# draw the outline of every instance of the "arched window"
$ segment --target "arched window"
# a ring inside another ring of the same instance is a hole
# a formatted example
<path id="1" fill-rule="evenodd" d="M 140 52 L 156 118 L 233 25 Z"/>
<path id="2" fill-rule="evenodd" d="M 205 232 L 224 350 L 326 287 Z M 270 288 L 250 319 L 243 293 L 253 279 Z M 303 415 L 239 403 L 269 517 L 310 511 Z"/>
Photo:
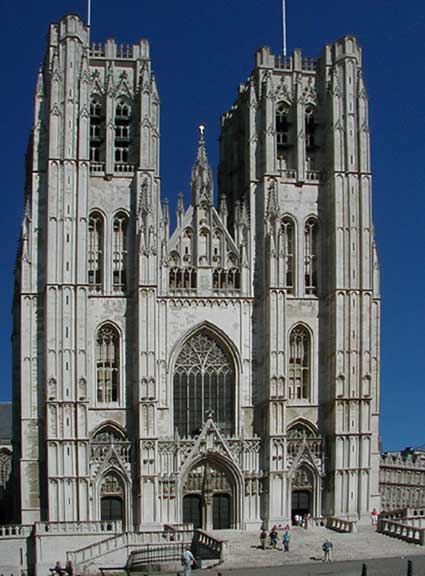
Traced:
<path id="1" fill-rule="evenodd" d="M 1 488 L 5 489 L 11 473 L 12 465 L 12 453 L 6 449 L 2 449 L 0 452 L 0 490 Z"/>
<path id="2" fill-rule="evenodd" d="M 119 376 L 120 364 L 119 335 L 116 329 L 112 326 L 108 324 L 100 327 L 97 333 L 96 344 L 97 391 L 97 402 L 104 403 L 117 402 L 119 399 Z"/>
<path id="3" fill-rule="evenodd" d="M 294 292 L 294 263 L 295 259 L 294 248 L 294 225 L 291 219 L 287 217 L 284 217 L 281 222 L 280 234 L 279 243 L 280 241 L 279 251 L 283 258 L 283 278 L 284 288 L 286 288 L 287 292 L 293 294 Z"/>
<path id="4" fill-rule="evenodd" d="M 121 98 L 116 105 L 115 112 L 115 162 L 120 164 L 124 163 L 125 164 L 129 162 L 130 133 L 131 115 L 131 109 L 129 103 L 123 98 Z"/>
<path id="5" fill-rule="evenodd" d="M 317 136 L 316 131 L 317 125 L 315 120 L 314 107 L 308 106 L 305 112 L 305 123 L 306 145 L 306 149 L 307 153 L 314 152 L 317 146 Z"/>
<path id="6" fill-rule="evenodd" d="M 98 97 L 93 97 L 90 102 L 90 161 L 92 162 L 99 163 L 103 161 L 104 123 L 104 116 L 101 103 Z"/>
<path id="7" fill-rule="evenodd" d="M 92 212 L 89 217 L 88 232 L 88 283 L 90 289 L 99 291 L 102 289 L 103 281 L 103 253 L 104 231 L 104 223 L 102 215 L 97 212 Z"/>
<path id="8" fill-rule="evenodd" d="M 213 272 L 213 290 L 240 290 L 240 273 L 239 268 L 233 267 L 229 269 L 216 268 Z"/>
<path id="9" fill-rule="evenodd" d="M 207 333 L 199 333 L 188 340 L 183 347 L 177 359 L 175 369 L 173 382 L 174 386 L 174 422 L 175 428 L 181 436 L 195 435 L 200 432 L 208 414 L 211 410 L 214 420 L 225 434 L 232 434 L 234 430 L 235 374 L 233 363 L 224 347 L 214 338 Z"/>
<path id="10" fill-rule="evenodd" d="M 127 287 L 127 258 L 128 254 L 127 250 L 128 234 L 128 217 L 125 213 L 121 212 L 114 217 L 113 224 L 113 289 L 119 291 L 124 291 Z"/>
<path id="11" fill-rule="evenodd" d="M 289 110 L 287 105 L 282 102 L 277 105 L 276 112 L 276 117 L 275 121 L 276 133 L 277 155 L 282 156 L 290 145 L 290 140 L 289 136 L 290 124 L 288 120 L 288 116 Z"/>
<path id="12" fill-rule="evenodd" d="M 305 224 L 304 237 L 304 251 L 305 259 L 304 257 L 305 277 L 305 294 L 317 295 L 318 291 L 318 272 L 317 274 L 318 266 L 318 224 L 315 218 L 309 218 Z"/>
<path id="13" fill-rule="evenodd" d="M 300 399 L 305 400 L 309 399 L 310 391 L 311 367 L 311 349 L 310 336 L 306 328 L 302 326 L 297 326 L 290 332 L 289 345 L 289 398 L 298 400 Z"/>

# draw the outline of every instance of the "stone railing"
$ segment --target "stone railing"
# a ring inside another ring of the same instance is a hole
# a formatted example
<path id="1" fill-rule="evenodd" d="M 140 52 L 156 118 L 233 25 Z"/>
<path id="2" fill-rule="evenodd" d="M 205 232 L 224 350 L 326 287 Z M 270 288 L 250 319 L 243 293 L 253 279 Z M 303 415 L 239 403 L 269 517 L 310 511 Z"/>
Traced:
<path id="1" fill-rule="evenodd" d="M 314 171 L 308 170 L 310 171 L 306 171 L 306 179 L 310 181 L 316 181 L 320 180 L 320 173 L 321 172 L 312 170 Z"/>
<path id="2" fill-rule="evenodd" d="M 127 556 L 138 548 L 143 547 L 161 546 L 166 546 L 172 543 L 189 544 L 192 542 L 193 534 L 192 530 L 185 531 L 181 530 L 169 530 L 165 531 L 133 532 L 126 532 L 87 546 L 78 550 L 67 553 L 67 560 L 71 560 L 76 568 L 85 563 L 104 556 L 109 553 L 125 547 L 127 550 Z"/>
<path id="3" fill-rule="evenodd" d="M 103 162 L 99 162 L 91 161 L 90 164 L 90 172 L 93 173 L 103 173 L 105 170 L 105 163 Z"/>
<path id="4" fill-rule="evenodd" d="M 0 538 L 14 538 L 14 537 L 18 538 L 27 537 L 31 534 L 32 526 L 26 525 L 0 525 Z"/>
<path id="5" fill-rule="evenodd" d="M 130 174 L 134 173 L 135 167 L 134 169 L 134 165 L 125 163 L 115 163 L 114 166 L 114 172 L 117 173 L 121 173 L 126 174 L 130 173 Z"/>
<path id="6" fill-rule="evenodd" d="M 194 534 L 193 542 L 195 550 L 195 555 L 197 550 L 202 547 L 210 552 L 213 557 L 223 561 L 226 557 L 228 553 L 229 546 L 228 545 L 228 541 L 217 538 L 212 536 L 203 530 L 197 529 Z"/>
<path id="7" fill-rule="evenodd" d="M 328 517 L 326 520 L 326 528 L 333 530 L 338 532 L 349 533 L 357 532 L 357 521 L 352 521 L 338 518 L 334 517 Z"/>
<path id="8" fill-rule="evenodd" d="M 91 522 L 35 522 L 35 536 L 46 535 L 81 534 L 102 534 L 109 533 L 113 534 L 122 533 L 122 521 L 95 521 Z"/>
<path id="9" fill-rule="evenodd" d="M 379 517 L 378 522 L 377 531 L 382 534 L 419 545 L 424 546 L 425 542 L 425 528 L 420 528 L 408 525 L 402 522 Z"/>

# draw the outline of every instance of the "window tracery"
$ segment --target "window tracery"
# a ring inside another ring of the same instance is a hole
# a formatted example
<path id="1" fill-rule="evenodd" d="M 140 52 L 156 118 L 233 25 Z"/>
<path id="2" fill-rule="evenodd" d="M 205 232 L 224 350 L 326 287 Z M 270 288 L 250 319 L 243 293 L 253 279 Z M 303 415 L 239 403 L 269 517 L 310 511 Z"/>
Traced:
<path id="1" fill-rule="evenodd" d="M 304 235 L 304 252 L 305 284 L 305 294 L 317 295 L 318 291 L 318 224 L 315 218 L 309 218 L 305 224 Z"/>
<path id="2" fill-rule="evenodd" d="M 117 291 L 125 291 L 127 287 L 127 258 L 128 254 L 127 250 L 128 232 L 128 215 L 120 211 L 114 218 L 113 225 L 113 289 Z"/>
<path id="3" fill-rule="evenodd" d="M 5 488 L 10 476 L 12 467 L 12 455 L 10 451 L 4 449 L 0 451 L 0 488 Z"/>
<path id="4" fill-rule="evenodd" d="M 240 272 L 238 267 L 234 267 L 229 269 L 218 268 L 214 269 L 213 274 L 213 290 L 240 290 Z"/>
<path id="5" fill-rule="evenodd" d="M 311 363 L 311 349 L 310 336 L 307 330 L 304 326 L 296 326 L 291 332 L 289 340 L 289 398 L 299 400 L 308 400 L 310 393 Z"/>
<path id="6" fill-rule="evenodd" d="M 100 291 L 103 285 L 103 254 L 104 232 L 104 222 L 101 214 L 97 212 L 94 212 L 89 215 L 88 232 L 88 279 L 89 289 Z"/>
<path id="7" fill-rule="evenodd" d="M 120 364 L 119 335 L 117 331 L 113 326 L 108 324 L 100 327 L 97 333 L 96 344 L 97 393 L 97 402 L 104 403 L 117 402 L 119 399 L 119 374 Z"/>
<path id="8" fill-rule="evenodd" d="M 183 347 L 176 361 L 173 383 L 174 383 L 174 427 L 182 437 L 199 433 L 206 419 L 208 413 L 212 411 L 215 421 L 225 434 L 231 434 L 234 430 L 235 371 L 231 359 L 220 343 L 207 333 L 199 333 L 188 340 Z"/>

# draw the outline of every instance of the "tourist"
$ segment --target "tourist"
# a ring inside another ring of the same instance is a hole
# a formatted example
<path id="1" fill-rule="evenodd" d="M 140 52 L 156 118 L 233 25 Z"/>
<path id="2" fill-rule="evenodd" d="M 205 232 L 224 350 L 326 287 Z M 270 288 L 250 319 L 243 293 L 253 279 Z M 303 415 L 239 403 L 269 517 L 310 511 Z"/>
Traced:
<path id="1" fill-rule="evenodd" d="M 260 546 L 263 550 L 266 549 L 267 535 L 267 533 L 265 529 L 263 528 L 260 534 Z"/>
<path id="2" fill-rule="evenodd" d="M 192 572 L 192 567 L 196 566 L 196 562 L 194 557 L 190 549 L 190 546 L 187 546 L 185 550 L 183 552 L 181 556 L 181 563 L 183 567 L 183 576 L 191 576 Z"/>
<path id="3" fill-rule="evenodd" d="M 276 548 L 278 541 L 278 534 L 276 529 L 276 525 L 274 525 L 269 534 L 270 540 L 270 544 L 273 549 L 277 549 Z"/>
<path id="4" fill-rule="evenodd" d="M 327 538 L 323 543 L 322 547 L 323 553 L 324 551 L 324 556 L 322 561 L 325 562 L 326 560 L 330 562 L 332 561 L 332 556 L 333 544 Z"/>
<path id="5" fill-rule="evenodd" d="M 377 525 L 378 517 L 378 513 L 376 509 L 377 508 L 373 508 L 373 509 L 371 513 L 371 522 L 372 526 L 376 526 Z"/>
<path id="6" fill-rule="evenodd" d="M 67 576 L 74 576 L 74 570 L 73 565 L 71 560 L 68 560 L 66 563 L 65 568 L 65 572 Z"/>
<path id="7" fill-rule="evenodd" d="M 49 570 L 53 573 L 54 572 L 59 576 L 64 576 L 66 572 L 65 573 L 65 569 L 61 566 L 61 563 L 59 559 L 58 561 L 56 561 L 55 567 Z"/>
<path id="8" fill-rule="evenodd" d="M 289 552 L 289 548 L 290 538 L 289 532 L 286 530 L 283 535 L 282 539 L 283 547 L 283 551 L 285 552 Z"/>

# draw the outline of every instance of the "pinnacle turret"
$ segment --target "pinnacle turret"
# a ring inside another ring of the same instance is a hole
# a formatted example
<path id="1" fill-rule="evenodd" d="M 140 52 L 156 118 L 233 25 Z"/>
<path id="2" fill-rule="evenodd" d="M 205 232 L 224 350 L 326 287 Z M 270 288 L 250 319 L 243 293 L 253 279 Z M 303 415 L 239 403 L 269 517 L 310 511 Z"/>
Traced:
<path id="1" fill-rule="evenodd" d="M 204 137 L 205 128 L 202 124 L 199 127 L 199 137 L 197 159 L 192 169 L 191 185 L 192 191 L 192 204 L 195 206 L 205 201 L 211 206 L 213 202 L 213 179 L 211 167 L 208 162 L 205 144 L 205 135 Z"/>

